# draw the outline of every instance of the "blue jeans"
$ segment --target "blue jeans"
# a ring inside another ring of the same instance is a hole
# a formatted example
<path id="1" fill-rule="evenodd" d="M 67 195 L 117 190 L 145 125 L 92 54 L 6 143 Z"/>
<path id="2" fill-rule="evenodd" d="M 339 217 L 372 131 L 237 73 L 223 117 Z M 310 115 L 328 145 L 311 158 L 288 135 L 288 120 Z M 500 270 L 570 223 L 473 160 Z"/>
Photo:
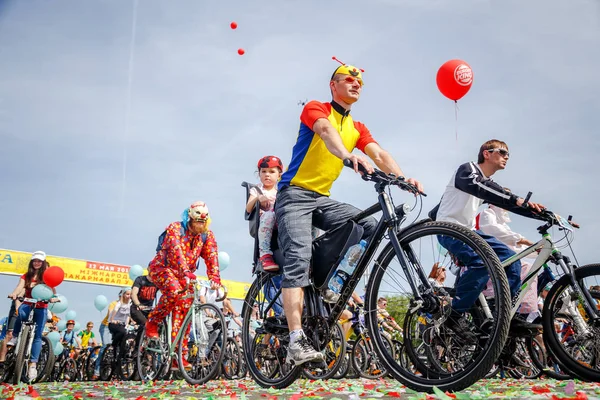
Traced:
<path id="1" fill-rule="evenodd" d="M 34 335 L 31 351 L 31 355 L 30 362 L 37 362 L 41 351 L 42 343 L 42 335 L 47 317 L 47 310 L 44 308 L 34 308 L 34 317 L 33 319 L 36 325 Z M 32 308 L 33 307 L 27 304 L 22 304 L 19 309 L 13 332 L 13 337 L 17 337 L 19 335 L 23 321 L 27 321 Z"/>
<path id="2" fill-rule="evenodd" d="M 457 280 L 456 289 L 456 293 L 452 303 L 452 308 L 459 312 L 466 312 L 471 308 L 486 285 L 489 279 L 489 275 L 480 257 L 468 246 L 461 241 L 445 236 L 438 236 L 439 243 L 447 250 L 458 259 L 461 264 L 466 267 L 466 271 Z M 487 242 L 497 255 L 502 262 L 516 253 L 494 237 L 486 234 L 481 231 L 474 231 Z M 518 260 L 505 268 L 511 293 L 513 299 L 518 292 L 521 284 L 520 272 L 521 274 L 521 262 Z"/>
<path id="3" fill-rule="evenodd" d="M 100 336 L 102 343 L 102 347 L 98 355 L 98 357 L 96 361 L 95 369 L 98 370 L 100 369 L 100 365 L 103 353 L 107 345 L 112 342 L 111 338 L 109 337 L 110 333 L 107 326 L 103 324 L 100 324 L 99 331 Z"/>

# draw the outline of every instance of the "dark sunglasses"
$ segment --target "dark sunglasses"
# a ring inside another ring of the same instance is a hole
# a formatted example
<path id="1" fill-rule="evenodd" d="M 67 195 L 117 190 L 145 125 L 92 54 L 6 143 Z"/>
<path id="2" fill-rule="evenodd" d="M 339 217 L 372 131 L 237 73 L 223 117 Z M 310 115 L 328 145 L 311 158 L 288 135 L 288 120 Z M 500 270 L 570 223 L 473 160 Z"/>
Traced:
<path id="1" fill-rule="evenodd" d="M 503 157 L 510 157 L 510 154 L 508 150 L 499 148 L 495 148 L 493 149 L 488 149 L 487 151 L 491 153 L 496 152 L 497 152 Z"/>

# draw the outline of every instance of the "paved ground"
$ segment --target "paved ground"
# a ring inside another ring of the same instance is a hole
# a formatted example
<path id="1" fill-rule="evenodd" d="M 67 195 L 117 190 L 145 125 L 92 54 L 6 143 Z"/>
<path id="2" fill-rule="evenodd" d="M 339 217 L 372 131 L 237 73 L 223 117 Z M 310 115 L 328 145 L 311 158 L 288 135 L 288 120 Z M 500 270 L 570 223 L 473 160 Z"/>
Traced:
<path id="1" fill-rule="evenodd" d="M 482 380 L 468 389 L 449 396 L 441 392 L 433 395 L 412 392 L 391 379 L 373 381 L 357 379 L 353 380 L 308 381 L 301 380 L 285 390 L 265 389 L 258 388 L 250 379 L 234 381 L 214 381 L 202 386 L 193 387 L 182 381 L 170 381 L 144 385 L 138 382 L 120 382 L 50 383 L 39 384 L 34 387 L 5 385 L 1 386 L 0 398 L 17 400 L 34 398 L 67 400 L 95 398 L 100 399 L 135 399 L 139 400 L 164 399 L 263 399 L 267 400 L 284 399 L 365 399 L 388 398 L 411 399 L 448 399 L 471 400 L 495 398 L 510 399 L 600 399 L 600 383 L 585 383 L 577 381 L 533 380 L 496 379 Z"/>

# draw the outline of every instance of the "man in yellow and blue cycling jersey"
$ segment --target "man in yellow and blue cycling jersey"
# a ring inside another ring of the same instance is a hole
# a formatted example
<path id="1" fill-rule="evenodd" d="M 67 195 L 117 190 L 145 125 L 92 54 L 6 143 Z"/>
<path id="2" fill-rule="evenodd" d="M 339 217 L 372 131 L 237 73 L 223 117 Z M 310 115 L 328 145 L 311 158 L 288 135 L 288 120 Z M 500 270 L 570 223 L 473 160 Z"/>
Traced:
<path id="1" fill-rule="evenodd" d="M 339 226 L 361 211 L 351 205 L 335 201 L 329 198 L 331 187 L 342 171 L 344 158 L 351 160 L 357 173 L 359 164 L 363 165 L 370 174 L 374 167 L 361 155 L 351 153 L 356 147 L 367 155 L 382 171 L 404 177 L 403 172 L 391 155 L 376 142 L 365 125 L 354 120 L 350 114 L 351 106 L 359 99 L 363 86 L 362 71 L 354 66 L 342 65 L 335 70 L 329 82 L 333 100 L 327 103 L 312 100 L 306 104 L 300 116 L 300 127 L 296 143 L 293 148 L 292 158 L 287 171 L 283 174 L 279 184 L 275 210 L 279 233 L 279 242 L 285 258 L 282 285 L 283 303 L 290 335 L 290 344 L 288 348 L 288 359 L 296 365 L 311 361 L 323 360 L 323 355 L 314 349 L 302 331 L 301 318 L 304 301 L 303 288 L 309 285 L 309 267 L 312 254 L 311 250 L 312 242 L 311 230 L 313 225 L 322 230 L 330 230 Z M 358 222 L 364 229 L 364 239 L 368 240 L 375 230 L 376 220 L 370 216 Z M 412 179 L 406 180 L 422 190 L 420 183 Z M 313 218 L 313 211 L 318 209 L 322 212 Z"/>

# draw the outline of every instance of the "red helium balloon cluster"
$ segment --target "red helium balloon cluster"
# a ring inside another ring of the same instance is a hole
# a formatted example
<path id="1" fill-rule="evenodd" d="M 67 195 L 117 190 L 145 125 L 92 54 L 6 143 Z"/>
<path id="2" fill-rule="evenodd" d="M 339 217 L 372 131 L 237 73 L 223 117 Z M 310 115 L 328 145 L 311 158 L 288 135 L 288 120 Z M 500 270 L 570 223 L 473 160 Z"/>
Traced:
<path id="1" fill-rule="evenodd" d="M 234 21 L 230 23 L 230 28 L 233 30 L 237 29 L 238 25 L 235 21 Z M 239 48 L 237 51 L 237 52 L 240 56 L 245 54 L 245 50 L 243 48 Z"/>
<path id="2" fill-rule="evenodd" d="M 456 101 L 462 98 L 470 90 L 473 80 L 473 72 L 470 66 L 464 61 L 455 59 L 448 61 L 441 66 L 437 74 L 436 81 L 438 88 L 443 95 L 452 100 Z"/>

